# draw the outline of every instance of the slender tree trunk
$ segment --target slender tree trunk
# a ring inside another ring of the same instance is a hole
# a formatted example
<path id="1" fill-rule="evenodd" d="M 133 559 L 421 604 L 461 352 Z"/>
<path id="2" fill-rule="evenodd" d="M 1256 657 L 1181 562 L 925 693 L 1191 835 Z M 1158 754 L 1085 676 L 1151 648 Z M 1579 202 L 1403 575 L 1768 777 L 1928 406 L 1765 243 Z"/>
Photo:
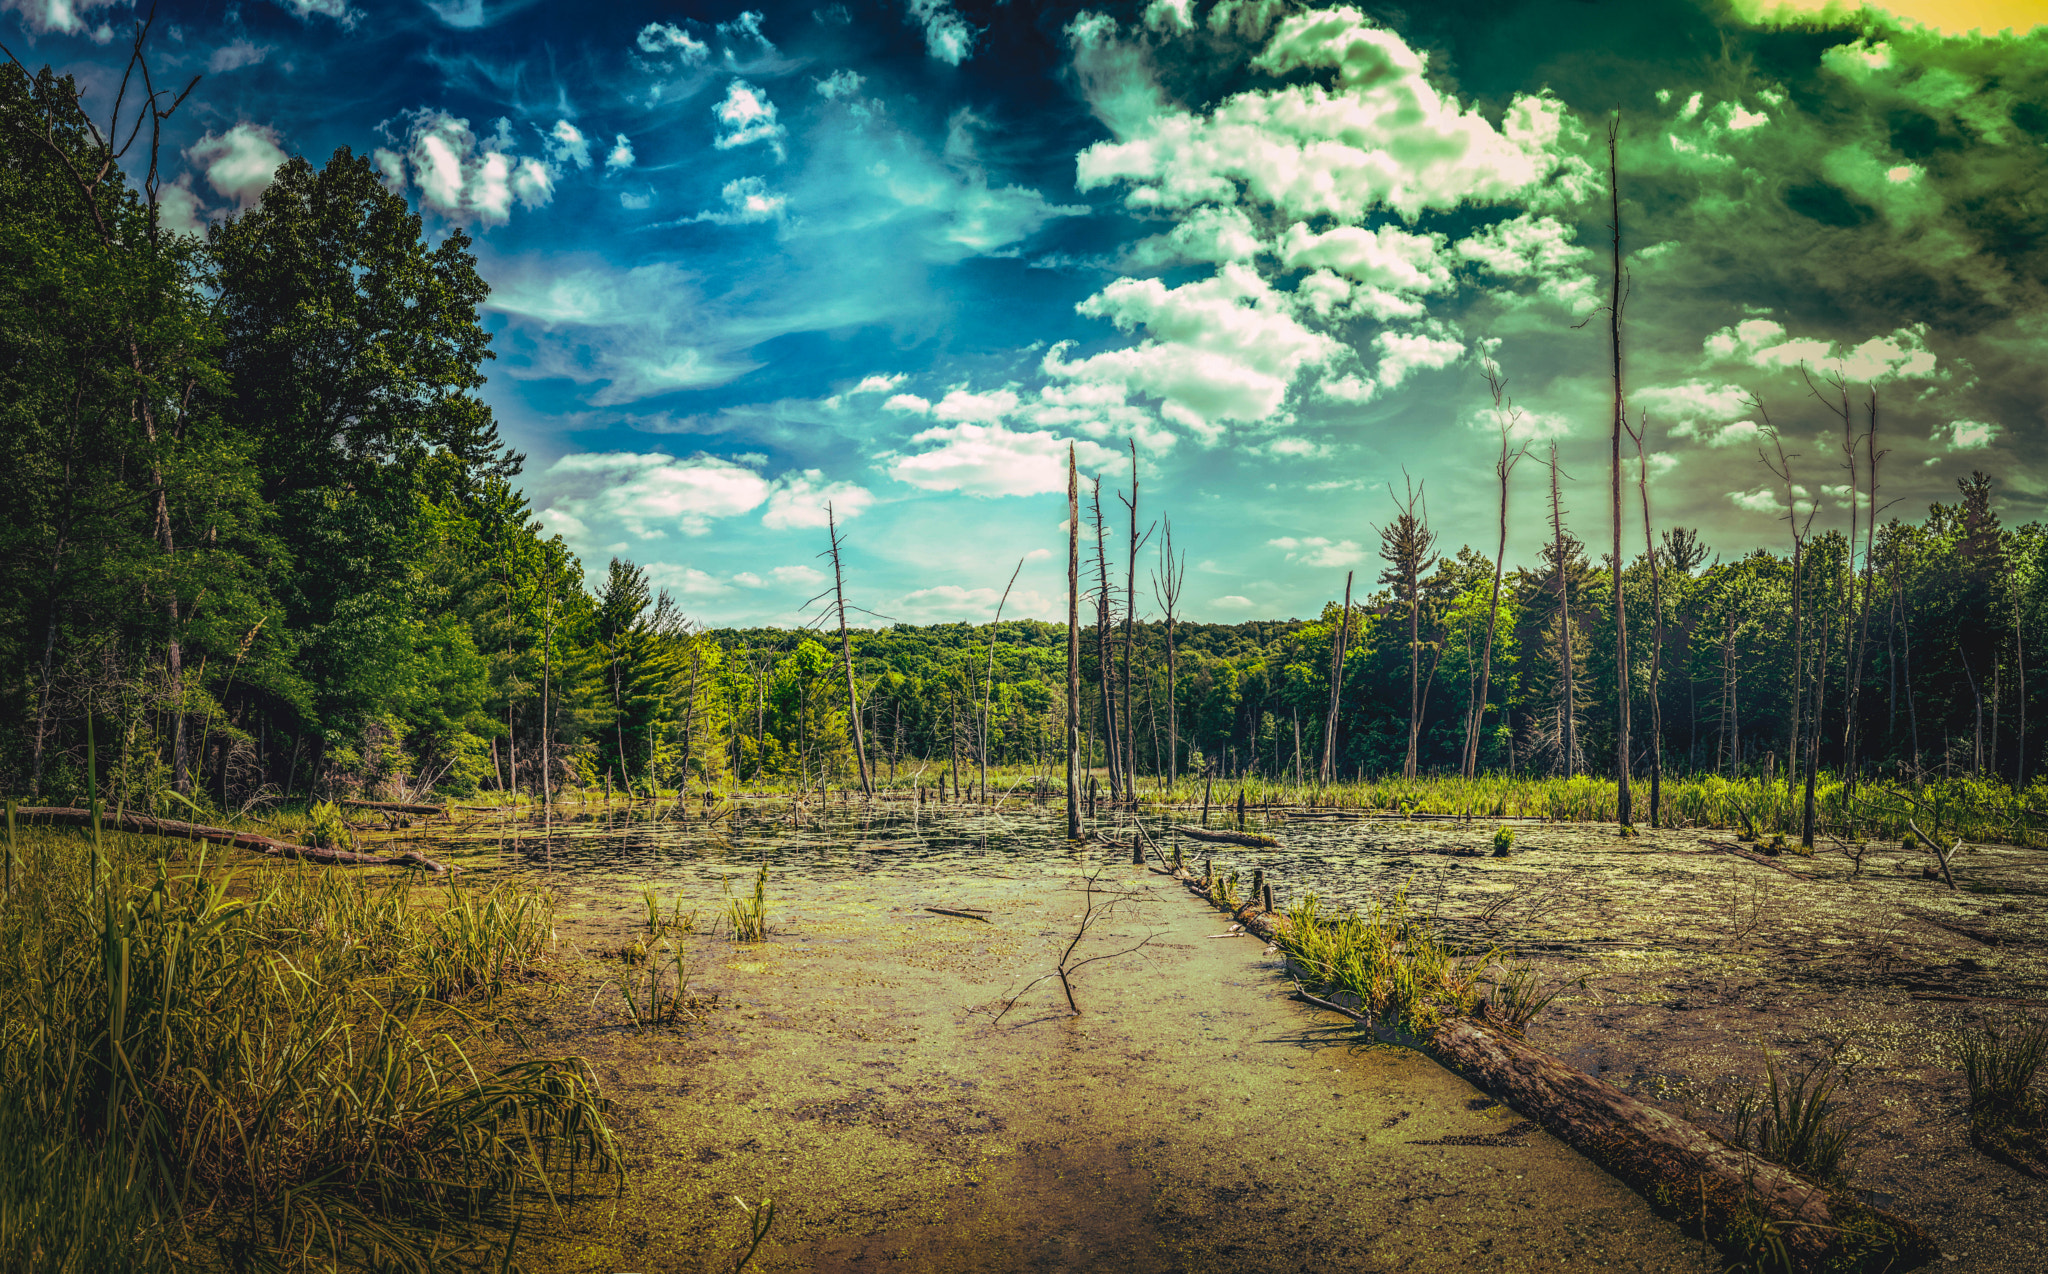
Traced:
<path id="1" fill-rule="evenodd" d="M 1103 736 L 1108 767 L 1112 802 L 1121 798 L 1122 778 L 1119 759 L 1121 733 L 1116 718 L 1115 667 L 1110 635 L 1112 610 L 1110 585 L 1107 576 L 1106 543 L 1100 503 L 1100 481 L 1098 477 L 1092 489 L 1092 511 L 1096 537 L 1098 568 L 1097 610 L 1099 687 L 1104 721 Z"/>
<path id="2" fill-rule="evenodd" d="M 1132 469 L 1129 508 L 1129 538 L 1122 660 L 1124 751 L 1124 771 L 1126 778 L 1127 798 L 1136 800 L 1135 777 L 1137 773 L 1132 695 L 1133 690 L 1132 667 L 1135 609 L 1135 558 L 1139 548 L 1138 519 L 1139 479 L 1135 443 L 1132 439 L 1130 447 Z"/>
<path id="3" fill-rule="evenodd" d="M 1410 710 L 1406 752 L 1403 772 L 1404 778 L 1416 778 L 1421 706 L 1421 687 L 1419 667 L 1419 610 L 1420 606 L 1419 573 L 1410 568 L 1405 582 L 1409 598 L 1409 618 Z"/>
<path id="4" fill-rule="evenodd" d="M 1340 624 L 1332 654 L 1329 703 L 1324 734 L 1320 781 L 1326 787 L 1335 781 L 1336 732 L 1340 708 L 1344 665 L 1351 615 L 1351 596 L 1353 573 L 1347 572 Z"/>
<path id="5" fill-rule="evenodd" d="M 874 791 L 867 760 L 861 711 L 851 659 L 850 644 L 843 587 L 843 573 L 841 561 L 841 541 L 836 532 L 836 519 L 832 506 L 828 501 L 828 533 L 833 566 L 835 605 L 842 648 L 842 660 L 845 673 L 850 707 L 849 719 L 852 726 L 860 781 L 864 796 L 871 798 Z"/>
<path id="6" fill-rule="evenodd" d="M 1655 546 L 1647 488 L 1647 465 L 1644 434 L 1648 428 L 1644 419 L 1635 437 L 1639 462 L 1638 484 L 1642 507 L 1647 564 L 1650 571 L 1653 612 L 1652 648 L 1649 673 L 1649 693 L 1652 721 L 1650 824 L 1653 829 L 1661 826 L 1662 723 L 1661 716 L 1661 675 L 1665 636 L 1661 586 L 1663 573 Z"/>
<path id="7" fill-rule="evenodd" d="M 1874 580 L 1874 530 L 1877 513 L 1878 467 L 1879 454 L 1875 446 L 1878 427 L 1878 406 L 1876 394 L 1872 389 L 1868 402 L 1868 428 L 1865 437 L 1869 477 L 1866 500 L 1868 513 L 1864 521 L 1865 548 L 1858 622 L 1858 631 L 1848 688 L 1843 758 L 1844 805 L 1848 807 L 1856 786 L 1859 768 L 1858 755 L 1861 738 L 1860 706 L 1869 640 L 1869 621 Z M 1856 460 L 1852 442 L 1849 457 L 1853 488 Z M 1853 490 L 1851 551 L 1854 547 Z"/>
<path id="8" fill-rule="evenodd" d="M 1903 598 L 1903 582 L 1898 578 L 1897 563 L 1894 567 L 1894 582 L 1901 625 L 1902 679 L 1909 720 L 1915 781 L 1919 783 L 1922 770 L 1922 759 L 1917 717 L 1917 710 L 1912 681 L 1911 658 L 1912 641 L 1909 614 Z"/>
<path id="9" fill-rule="evenodd" d="M 1579 755 L 1576 727 L 1575 651 L 1572 630 L 1566 550 L 1562 528 L 1561 505 L 1556 448 L 1552 445 L 1550 463 L 1555 564 L 1560 622 L 1559 675 L 1561 680 L 1559 743 L 1567 777 L 1576 776 Z"/>
<path id="10" fill-rule="evenodd" d="M 1077 841 L 1081 835 L 1079 768 L 1080 665 L 1078 475 L 1074 447 L 1070 444 L 1068 493 L 1069 531 L 1066 711 L 1066 804 L 1068 838 Z"/>
<path id="11" fill-rule="evenodd" d="M 1612 224 L 1612 287 L 1610 317 L 1613 393 L 1613 415 L 1611 441 L 1611 490 L 1613 597 L 1615 632 L 1617 750 L 1616 755 L 1617 819 L 1625 827 L 1632 823 L 1630 720 L 1631 697 L 1622 554 L 1622 473 L 1621 440 L 1626 424 L 1622 364 L 1621 325 L 1624 300 L 1621 258 L 1621 235 L 1616 150 L 1619 122 L 1610 124 L 1608 135 Z"/>

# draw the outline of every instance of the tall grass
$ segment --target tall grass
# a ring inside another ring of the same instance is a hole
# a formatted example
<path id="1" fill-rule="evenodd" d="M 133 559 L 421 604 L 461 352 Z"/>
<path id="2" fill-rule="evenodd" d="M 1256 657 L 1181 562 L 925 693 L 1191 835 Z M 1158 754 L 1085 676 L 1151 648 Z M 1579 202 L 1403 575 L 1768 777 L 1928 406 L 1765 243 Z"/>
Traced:
<path id="1" fill-rule="evenodd" d="M 1474 956 L 1458 954 L 1442 942 L 1423 919 L 1409 915 L 1405 889 L 1383 903 L 1375 899 L 1366 910 L 1325 917 L 1316 894 L 1308 893 L 1288 910 L 1288 923 L 1277 940 L 1285 954 L 1324 989 L 1349 993 L 1359 1001 L 1359 1011 L 1375 1021 L 1385 1021 L 1424 1036 L 1447 1017 L 1470 1014 L 1479 1006 L 1481 985 L 1495 952 Z"/>
<path id="2" fill-rule="evenodd" d="M 2048 1178 L 2048 1094 L 2039 1090 L 2036 1081 L 2048 1062 L 2048 1023 L 2021 1022 L 2009 1026 L 1992 1024 L 1964 1032 L 1959 1044 L 1969 1097 L 1969 1119 L 1973 1144 L 2037 1177 Z"/>
<path id="3" fill-rule="evenodd" d="M 144 837 L 107 837 L 106 869 L 92 882 L 81 838 L 38 831 L 0 911 L 0 1269 L 167 1269 L 199 1259 L 241 1269 L 422 1271 L 508 1263 L 518 1227 L 574 1197 L 592 1173 L 616 1175 L 621 1167 L 588 1068 L 576 1057 L 485 1063 L 486 1007 L 508 982 L 534 974 L 551 938 L 547 899 L 509 887 L 417 892 L 409 882 L 305 868 L 245 878 L 199 859 L 175 865 Z"/>

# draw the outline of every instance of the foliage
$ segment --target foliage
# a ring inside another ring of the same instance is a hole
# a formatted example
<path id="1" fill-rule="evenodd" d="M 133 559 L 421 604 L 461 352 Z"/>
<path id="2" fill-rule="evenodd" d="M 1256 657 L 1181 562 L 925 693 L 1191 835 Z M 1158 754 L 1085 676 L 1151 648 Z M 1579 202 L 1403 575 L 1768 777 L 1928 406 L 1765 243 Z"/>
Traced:
<path id="1" fill-rule="evenodd" d="M 1964 1033 L 1959 1043 L 1968 1091 L 1971 1140 L 1981 1149 L 2037 1177 L 2048 1177 L 2048 1100 L 2035 1083 L 2048 1059 L 2048 1023 L 2019 1022 L 2006 1026 L 1991 1023 Z"/>
<path id="2" fill-rule="evenodd" d="M 1316 895 L 1310 892 L 1291 907 L 1278 941 L 1285 954 L 1321 986 L 1355 996 L 1363 1014 L 1425 1036 L 1447 1017 L 1471 1014 L 1479 1004 L 1478 986 L 1493 953 L 1473 957 L 1452 952 L 1422 918 L 1409 915 L 1405 888 L 1384 901 L 1374 900 L 1365 911 L 1325 918 Z"/>
<path id="3" fill-rule="evenodd" d="M 1738 1098 L 1734 1114 L 1733 1143 L 1820 1182 L 1836 1182 L 1842 1179 L 1849 1142 L 1861 1125 L 1844 1114 L 1837 1098 L 1841 1076 L 1824 1060 L 1783 1081 L 1773 1059 L 1766 1055 L 1767 1087 L 1746 1089 Z"/>

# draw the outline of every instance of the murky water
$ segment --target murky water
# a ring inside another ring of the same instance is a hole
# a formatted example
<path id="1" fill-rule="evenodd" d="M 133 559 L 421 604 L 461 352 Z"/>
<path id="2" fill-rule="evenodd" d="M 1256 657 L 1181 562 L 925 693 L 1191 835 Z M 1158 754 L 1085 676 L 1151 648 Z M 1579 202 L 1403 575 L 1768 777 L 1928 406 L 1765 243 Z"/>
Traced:
<path id="1" fill-rule="evenodd" d="M 532 1047 L 587 1056 L 613 1099 L 635 1181 L 616 1209 L 582 1209 L 530 1268 L 600 1271 L 730 1269 L 747 1233 L 735 1196 L 776 1199 L 776 1222 L 756 1261 L 767 1270 L 1449 1270 L 1714 1269 L 1714 1262 L 1621 1185 L 1421 1056 L 1361 1039 L 1348 1025 L 1291 1001 L 1278 961 L 1165 876 L 1130 864 L 1128 851 L 1070 846 L 1058 810 L 898 806 L 799 812 L 768 802 L 718 821 L 588 807 L 547 823 L 486 823 L 408 833 L 423 850 L 479 874 L 530 873 L 557 887 L 571 973 L 523 1023 Z M 1362 899 L 1416 870 L 1351 827 L 1289 827 L 1283 851 L 1182 842 L 1190 860 L 1272 872 L 1282 894 L 1310 888 L 1339 901 Z M 643 886 L 700 913 L 681 950 L 701 1010 L 684 1025 L 641 1030 L 628 1017 L 618 988 L 635 974 L 611 957 L 637 931 Z M 728 885 L 743 895 L 765 863 L 771 937 L 739 944 L 711 928 Z M 1068 950 L 1078 1016 L 1049 975 Z"/>

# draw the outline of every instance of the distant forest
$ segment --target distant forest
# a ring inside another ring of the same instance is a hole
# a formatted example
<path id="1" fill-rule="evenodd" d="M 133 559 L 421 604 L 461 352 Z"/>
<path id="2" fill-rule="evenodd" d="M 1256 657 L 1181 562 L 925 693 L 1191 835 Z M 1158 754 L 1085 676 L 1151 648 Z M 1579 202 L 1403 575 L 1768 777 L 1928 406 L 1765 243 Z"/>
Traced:
<path id="1" fill-rule="evenodd" d="M 840 781 L 859 770 L 854 726 L 875 771 L 975 762 L 1058 771 L 1065 720 L 1065 627 L 1027 621 L 853 630 L 850 688 L 834 612 L 809 628 L 705 630 L 627 561 L 593 572 L 534 519 L 480 389 L 490 346 L 477 312 L 488 291 L 460 231 L 429 247 L 417 216 L 347 149 L 320 168 L 294 157 L 255 206 L 215 224 L 204 241 L 159 232 L 149 192 L 128 181 L 65 79 L 0 73 L 0 721 L 0 789 L 41 799 L 232 812 L 271 799 L 358 792 L 468 796 L 489 789 Z M 1313 619 L 1216 625 L 1164 619 L 1158 587 L 1178 570 L 1156 547 L 1088 565 L 1081 726 L 1093 759 L 1120 772 L 1330 777 L 1425 771 L 1612 772 L 1618 716 L 1612 574 L 1535 501 L 1512 515 L 1545 521 L 1542 560 L 1503 572 L 1471 547 L 1444 554 L 1412 505 L 1383 532 L 1380 565 Z M 1969 773 L 2024 785 L 2036 770 L 2042 736 L 2043 527 L 2001 527 L 1992 481 L 1976 474 L 1922 520 L 1817 528 L 1788 476 L 1785 552 L 1722 558 L 1690 531 L 1663 529 L 1624 568 L 1634 769 L 1784 773 L 1789 761 L 1860 773 Z M 1843 392 L 1840 414 L 1848 460 L 1881 454 Z"/>

